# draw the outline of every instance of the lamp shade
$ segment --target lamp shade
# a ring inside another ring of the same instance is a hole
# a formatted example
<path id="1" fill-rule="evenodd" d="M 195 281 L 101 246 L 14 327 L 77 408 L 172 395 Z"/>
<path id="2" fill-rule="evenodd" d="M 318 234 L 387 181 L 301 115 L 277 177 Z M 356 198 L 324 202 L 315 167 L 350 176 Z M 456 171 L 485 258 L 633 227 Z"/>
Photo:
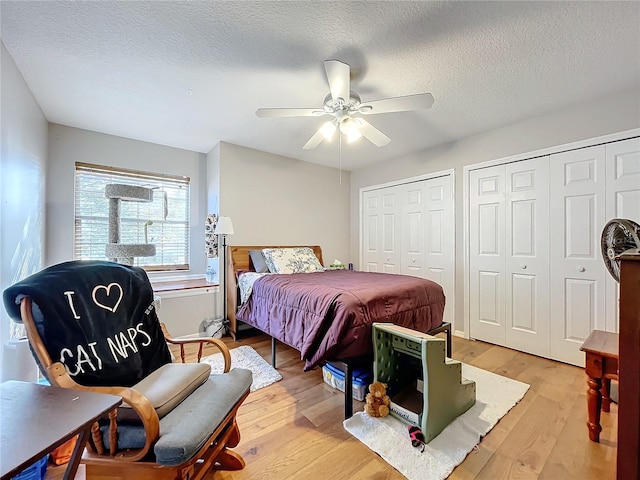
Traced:
<path id="1" fill-rule="evenodd" d="M 230 217 L 220 216 L 218 219 L 214 232 L 217 235 L 230 235 L 234 234 L 233 224 Z"/>

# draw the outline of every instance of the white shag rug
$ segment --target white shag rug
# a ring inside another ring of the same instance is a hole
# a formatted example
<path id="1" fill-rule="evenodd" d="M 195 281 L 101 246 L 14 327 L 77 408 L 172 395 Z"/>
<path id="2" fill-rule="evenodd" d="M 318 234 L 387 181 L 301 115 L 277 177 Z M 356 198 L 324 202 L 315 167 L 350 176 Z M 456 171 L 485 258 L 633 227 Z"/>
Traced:
<path id="1" fill-rule="evenodd" d="M 482 436 L 486 435 L 508 411 L 522 399 L 528 389 L 528 385 L 463 363 L 462 376 L 476 382 L 476 404 L 446 427 L 441 434 L 427 444 L 423 452 L 412 446 L 406 424 L 390 416 L 382 418 L 372 418 L 363 412 L 359 412 L 349 419 L 344 421 L 344 428 L 355 437 L 380 456 L 409 480 L 441 480 L 447 478 L 455 468 L 479 442 Z"/>
<path id="2" fill-rule="evenodd" d="M 282 375 L 269 364 L 250 346 L 241 346 L 230 350 L 231 360 L 231 369 L 238 368 L 244 368 L 252 371 L 253 375 L 253 381 L 250 390 L 252 392 L 261 388 L 265 387 L 282 379 Z M 221 353 L 217 353 L 200 359 L 202 363 L 206 363 L 212 366 L 212 373 L 222 373 L 224 366 L 224 360 Z"/>

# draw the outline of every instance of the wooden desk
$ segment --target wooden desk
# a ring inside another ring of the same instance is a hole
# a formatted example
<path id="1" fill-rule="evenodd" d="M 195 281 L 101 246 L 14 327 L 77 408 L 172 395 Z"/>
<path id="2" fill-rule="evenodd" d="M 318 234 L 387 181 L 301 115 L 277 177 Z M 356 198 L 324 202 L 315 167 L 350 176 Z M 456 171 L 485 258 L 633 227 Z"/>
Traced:
<path id="1" fill-rule="evenodd" d="M 618 433 L 617 480 L 637 480 L 640 476 L 640 376 L 638 372 L 640 368 L 640 289 L 640 254 L 628 254 L 621 255 L 620 292 L 620 304 L 619 332 L 620 336 L 619 365 Z"/>
<path id="2" fill-rule="evenodd" d="M 600 422 L 600 415 L 601 409 L 609 413 L 611 400 L 609 395 L 610 379 L 618 380 L 618 334 L 604 331 L 594 330 L 585 341 L 580 349 L 586 353 L 586 360 L 585 371 L 588 377 L 587 383 L 589 387 L 587 391 L 589 436 L 592 441 L 599 442 L 599 435 L 602 429 Z"/>
<path id="3" fill-rule="evenodd" d="M 71 438 L 79 434 L 78 440 L 64 475 L 64 480 L 74 478 L 82 453 L 89 438 L 91 426 L 99 418 L 121 404 L 122 399 L 117 396 L 14 381 L 0 383 L 0 410 L 2 417 L 0 433 L 0 456 L 2 460 L 0 467 L 0 478 L 3 480 L 11 478 L 45 455 Z"/>

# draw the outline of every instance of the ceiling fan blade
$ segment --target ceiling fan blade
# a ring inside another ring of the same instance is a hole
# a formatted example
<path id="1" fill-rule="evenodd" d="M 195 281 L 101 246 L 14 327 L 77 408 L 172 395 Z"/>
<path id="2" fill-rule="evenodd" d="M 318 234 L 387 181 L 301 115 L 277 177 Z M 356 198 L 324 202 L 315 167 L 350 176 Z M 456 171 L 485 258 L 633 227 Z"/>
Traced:
<path id="1" fill-rule="evenodd" d="M 308 150 L 316 148 L 325 138 L 321 130 L 317 130 L 316 132 L 303 147 L 303 149 Z"/>
<path id="2" fill-rule="evenodd" d="M 326 60 L 324 63 L 326 74 L 329 85 L 332 98 L 334 101 L 341 98 L 348 102 L 350 97 L 350 66 L 337 60 Z"/>
<path id="3" fill-rule="evenodd" d="M 363 107 L 371 107 L 371 109 L 363 108 L 360 113 L 369 115 L 405 111 L 424 109 L 430 109 L 434 102 L 434 99 L 432 95 L 428 93 L 419 94 L 388 98 L 364 103 Z"/>
<path id="4" fill-rule="evenodd" d="M 356 121 L 359 127 L 359 130 L 362 135 L 378 147 L 381 147 L 386 145 L 392 140 L 383 133 L 372 125 L 361 118 L 357 118 Z"/>
<path id="5" fill-rule="evenodd" d="M 256 110 L 256 115 L 263 118 L 268 117 L 293 117 L 316 116 L 321 116 L 327 114 L 323 109 L 313 108 L 260 108 Z"/>

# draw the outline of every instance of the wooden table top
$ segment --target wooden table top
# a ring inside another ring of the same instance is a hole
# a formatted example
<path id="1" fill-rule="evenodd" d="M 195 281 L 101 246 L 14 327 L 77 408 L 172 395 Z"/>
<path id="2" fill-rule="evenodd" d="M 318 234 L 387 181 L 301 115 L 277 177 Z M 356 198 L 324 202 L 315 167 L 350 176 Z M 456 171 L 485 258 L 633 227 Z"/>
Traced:
<path id="1" fill-rule="evenodd" d="M 18 381 L 8 381 L 0 384 L 0 413 L 1 417 L 0 440 L 0 478 L 4 479 L 12 477 L 86 428 L 90 427 L 95 420 L 121 404 L 122 400 L 119 396 L 54 387 Z"/>
<path id="2" fill-rule="evenodd" d="M 618 359 L 618 349 L 619 351 L 618 343 L 619 335 L 616 333 L 594 330 L 584 342 L 580 349 L 585 352 L 598 354 L 605 357 Z"/>

